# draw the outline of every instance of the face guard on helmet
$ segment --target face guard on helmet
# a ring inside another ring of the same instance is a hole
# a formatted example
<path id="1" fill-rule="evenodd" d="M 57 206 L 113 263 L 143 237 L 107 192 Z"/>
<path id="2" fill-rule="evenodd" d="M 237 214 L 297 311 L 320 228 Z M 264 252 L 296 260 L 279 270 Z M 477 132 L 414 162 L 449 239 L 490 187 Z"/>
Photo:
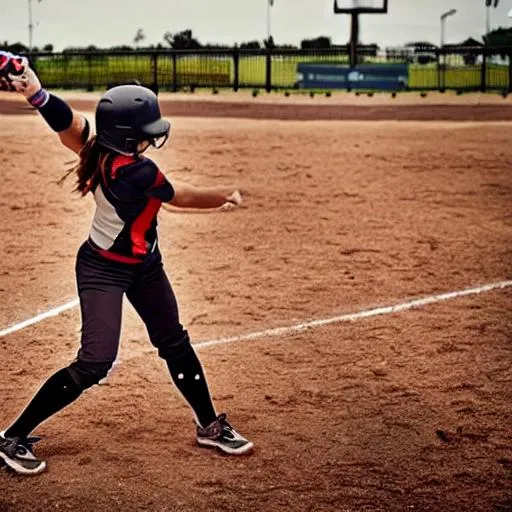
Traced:
<path id="1" fill-rule="evenodd" d="M 162 118 L 157 97 L 152 91 L 144 87 L 135 85 L 123 85 L 112 88 L 101 97 L 96 110 L 96 127 L 98 142 L 103 146 L 125 155 L 132 155 L 141 153 L 151 145 L 157 148 L 161 148 L 169 138 L 170 128 L 170 123 Z"/>

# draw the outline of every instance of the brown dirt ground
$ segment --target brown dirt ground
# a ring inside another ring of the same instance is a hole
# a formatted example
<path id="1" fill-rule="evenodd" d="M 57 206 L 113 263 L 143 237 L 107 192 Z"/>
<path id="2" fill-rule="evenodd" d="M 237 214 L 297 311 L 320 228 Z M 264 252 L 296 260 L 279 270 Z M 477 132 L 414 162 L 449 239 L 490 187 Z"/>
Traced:
<path id="1" fill-rule="evenodd" d="M 38 429 L 43 438 L 36 453 L 49 462 L 48 472 L 30 479 L 0 473 L 0 512 L 74 510 L 98 512 L 124 510 L 179 511 L 512 511 L 512 288 L 507 288 L 389 315 L 242 343 L 225 344 L 199 350 L 218 411 L 227 411 L 234 425 L 256 443 L 252 457 L 230 458 L 195 447 L 192 416 L 171 385 L 163 364 L 149 347 L 143 327 L 127 305 L 119 364 L 106 385 L 94 389 Z M 512 178 L 510 173 L 512 129 L 509 104 L 455 104 L 457 115 L 448 109 L 413 105 L 374 106 L 335 103 L 331 122 L 315 107 L 281 103 L 189 100 L 163 100 L 163 112 L 175 114 L 172 144 L 153 156 L 169 177 L 205 185 L 237 183 L 245 193 L 245 205 L 233 212 L 179 214 L 162 211 L 160 217 L 161 248 L 181 306 L 182 319 L 196 342 L 272 328 L 512 278 Z M 54 184 L 72 158 L 36 115 L 5 116 L 24 105 L 0 97 L 1 215 L 0 329 L 74 298 L 74 260 L 76 251 L 87 234 L 94 205 L 71 194 L 72 183 Z M 0 339 L 1 426 L 11 422 L 48 375 L 71 361 L 78 347 L 79 315 L 76 309 Z M 340 121 L 349 109 L 359 108 L 363 121 Z M 73 101 L 76 108 L 91 109 L 82 99 Z"/>
<path id="2" fill-rule="evenodd" d="M 186 93 L 161 93 L 160 100 L 163 114 L 170 117 L 222 117 L 251 119 L 306 120 L 376 121 L 381 120 L 440 121 L 448 120 L 457 121 L 512 121 L 512 95 L 505 98 L 497 94 L 487 94 L 473 93 L 459 96 L 453 93 L 442 94 L 430 91 L 425 98 L 418 93 L 403 93 L 393 99 L 389 94 L 378 93 L 373 96 L 337 93 L 328 98 L 322 95 L 316 95 L 313 99 L 305 94 L 293 94 L 287 98 L 280 93 L 262 94 L 254 98 L 246 91 L 235 93 L 223 91 L 216 95 L 201 93 L 194 94 Z M 101 93 L 59 92 L 61 96 L 68 100 L 75 109 L 85 111 L 93 111 Z M 0 114 L 13 114 L 28 113 L 32 110 L 26 103 L 15 96 L 0 93 Z"/>

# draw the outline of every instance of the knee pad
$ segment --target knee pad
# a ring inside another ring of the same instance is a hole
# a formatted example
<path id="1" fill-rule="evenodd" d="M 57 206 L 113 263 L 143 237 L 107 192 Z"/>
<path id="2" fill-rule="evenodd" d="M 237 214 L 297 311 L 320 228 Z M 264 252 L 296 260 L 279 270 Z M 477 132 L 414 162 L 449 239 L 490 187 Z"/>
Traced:
<path id="1" fill-rule="evenodd" d="M 101 363 L 76 360 L 68 367 L 68 371 L 76 384 L 82 392 L 83 391 L 91 387 L 107 376 L 109 370 L 111 369 L 113 362 L 105 362 Z"/>
<path id="2" fill-rule="evenodd" d="M 192 350 L 189 336 L 187 330 L 181 330 L 178 335 L 171 336 L 163 340 L 157 345 L 159 357 L 167 361 L 174 360 L 184 356 Z"/>

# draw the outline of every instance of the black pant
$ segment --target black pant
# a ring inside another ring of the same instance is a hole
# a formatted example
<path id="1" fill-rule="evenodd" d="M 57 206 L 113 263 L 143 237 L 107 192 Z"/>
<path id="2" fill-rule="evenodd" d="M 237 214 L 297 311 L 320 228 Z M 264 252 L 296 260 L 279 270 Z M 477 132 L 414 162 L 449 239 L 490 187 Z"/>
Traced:
<path id="1" fill-rule="evenodd" d="M 121 326 L 123 294 L 125 294 L 145 324 L 152 344 L 160 350 L 165 351 L 163 344 L 171 344 L 176 340 L 184 339 L 185 331 L 179 321 L 178 308 L 174 293 L 163 268 L 162 259 L 158 247 L 141 264 L 126 264 L 107 259 L 85 242 L 80 248 L 77 256 L 76 273 L 82 318 L 81 347 L 78 354 L 78 359 L 90 362 L 113 362 L 117 356 Z"/>
<path id="2" fill-rule="evenodd" d="M 24 438 L 45 420 L 73 402 L 87 389 L 103 378 L 117 356 L 121 324 L 123 297 L 125 293 L 146 325 L 152 344 L 159 349 L 159 355 L 166 360 L 173 382 L 193 409 L 199 424 L 205 427 L 217 419 L 201 365 L 180 322 L 175 297 L 162 265 L 161 255 L 157 249 L 147 257 L 144 263 L 134 265 L 112 261 L 102 256 L 86 242 L 81 246 L 77 257 L 76 272 L 82 316 L 82 328 L 81 345 L 77 360 L 48 379 L 18 419 L 7 431 L 7 436 Z"/>

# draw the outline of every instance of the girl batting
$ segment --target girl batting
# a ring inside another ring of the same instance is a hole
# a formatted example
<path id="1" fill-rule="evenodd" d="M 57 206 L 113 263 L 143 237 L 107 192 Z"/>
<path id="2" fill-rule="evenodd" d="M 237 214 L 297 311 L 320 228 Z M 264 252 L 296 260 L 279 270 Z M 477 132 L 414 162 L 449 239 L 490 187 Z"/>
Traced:
<path id="1" fill-rule="evenodd" d="M 251 452 L 253 444 L 235 431 L 226 419 L 226 414 L 216 414 L 201 364 L 180 321 L 176 299 L 163 267 L 157 236 L 157 214 L 163 202 L 179 208 L 216 208 L 225 205 L 238 206 L 242 199 L 239 191 L 193 187 L 169 182 L 153 161 L 142 155 L 150 147 L 162 148 L 170 135 L 170 123 L 162 118 L 156 95 L 144 87 L 132 85 L 114 87 L 102 96 L 96 108 L 96 135 L 91 136 L 88 121 L 72 110 L 66 102 L 45 90 L 25 59 L 0 51 L 0 88 L 20 92 L 36 108 L 47 123 L 58 135 L 63 144 L 79 155 L 80 160 L 76 168 L 76 189 L 83 197 L 91 192 L 97 205 L 89 236 L 79 249 L 76 262 L 76 276 L 82 319 L 80 347 L 76 359 L 68 366 L 58 371 L 45 382 L 16 421 L 0 434 L 0 458 L 13 470 L 21 474 L 37 474 L 45 469 L 46 463 L 34 456 L 30 434 L 40 424 L 73 402 L 86 390 L 105 378 L 116 358 L 119 344 L 123 296 L 127 297 L 145 324 L 151 341 L 167 364 L 172 380 L 192 409 L 197 423 L 196 436 L 198 444 L 219 449 L 228 454 L 239 455 Z"/>

